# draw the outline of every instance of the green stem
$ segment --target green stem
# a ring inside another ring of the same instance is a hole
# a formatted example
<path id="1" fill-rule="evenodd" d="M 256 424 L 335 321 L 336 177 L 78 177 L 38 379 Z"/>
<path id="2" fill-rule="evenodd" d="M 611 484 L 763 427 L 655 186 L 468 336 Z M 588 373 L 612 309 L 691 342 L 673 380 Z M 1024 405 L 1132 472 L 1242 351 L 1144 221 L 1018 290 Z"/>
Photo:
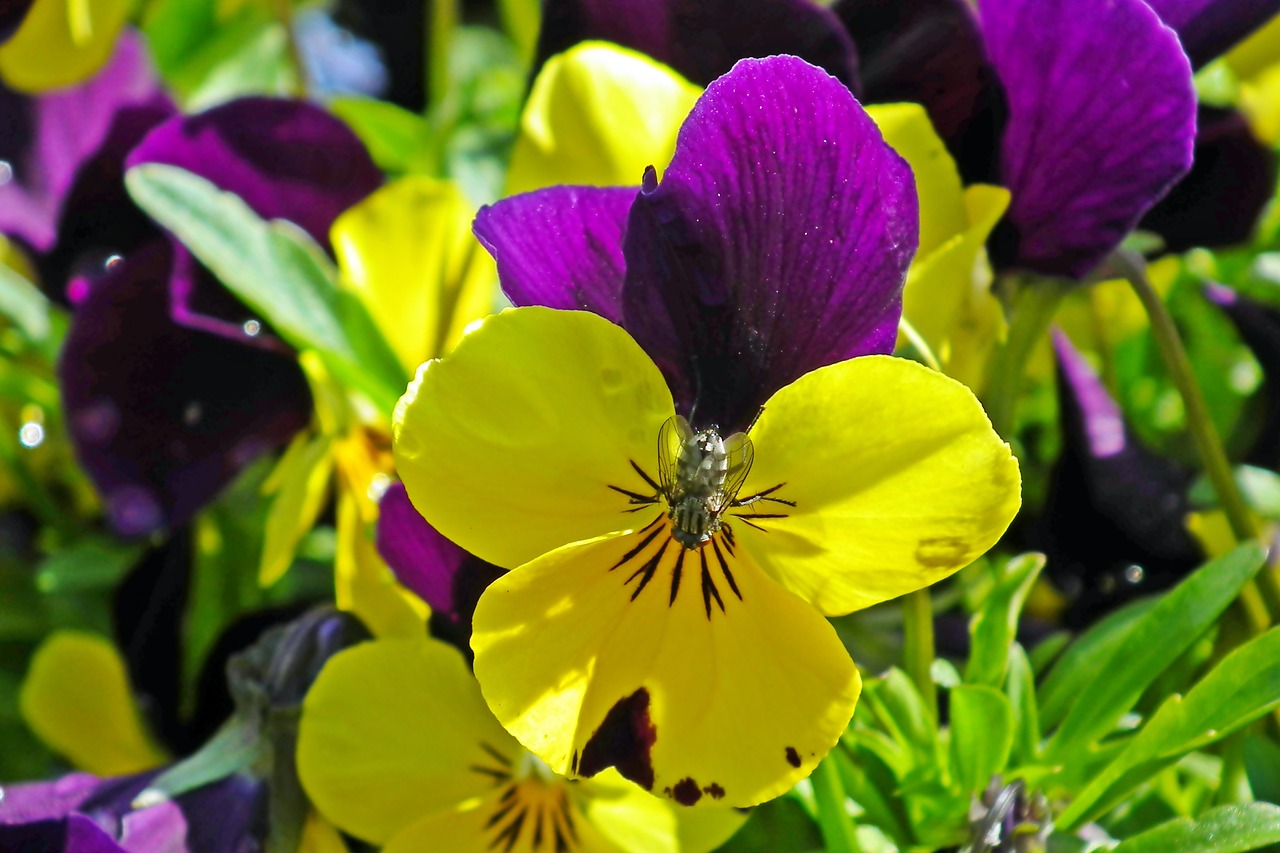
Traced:
<path id="1" fill-rule="evenodd" d="M 428 115 L 436 115 L 450 91 L 450 80 L 449 67 L 452 42 L 459 18 L 459 0 L 429 0 L 426 30 L 427 55 L 425 64 Z"/>
<path id="2" fill-rule="evenodd" d="M 857 840 L 855 828 L 846 810 L 846 796 L 836 763 L 836 751 L 833 752 L 819 764 L 811 777 L 819 827 L 824 843 L 824 849 L 830 853 L 862 853 Z"/>
<path id="3" fill-rule="evenodd" d="M 1112 265 L 1126 277 L 1147 313 L 1162 359 L 1183 402 L 1189 428 L 1208 477 L 1223 509 L 1235 537 L 1238 541 L 1257 540 L 1260 532 L 1238 486 L 1218 433 L 1194 376 L 1192 367 L 1173 319 L 1163 301 L 1146 276 L 1145 263 L 1141 257 L 1127 250 L 1118 250 L 1111 258 Z M 1273 571 L 1263 571 L 1259 576 L 1261 594 L 1272 622 L 1280 616 L 1280 585 Z"/>
<path id="4" fill-rule="evenodd" d="M 997 348 L 992 360 L 986 398 L 986 409 L 996 432 L 1006 440 L 1011 440 L 1016 429 L 1017 406 L 1020 399 L 1025 368 L 1035 347 L 1046 331 L 1066 290 L 1061 282 L 1051 279 L 1030 279 L 1015 282 L 1016 289 L 1010 308 L 1009 326 L 1005 341 Z"/>
<path id="5" fill-rule="evenodd" d="M 917 687 L 934 720 L 937 720 L 937 691 L 931 675 L 931 669 L 935 654 L 932 602 L 927 589 L 920 589 L 903 597 L 904 633 L 904 654 L 905 668 Z"/>

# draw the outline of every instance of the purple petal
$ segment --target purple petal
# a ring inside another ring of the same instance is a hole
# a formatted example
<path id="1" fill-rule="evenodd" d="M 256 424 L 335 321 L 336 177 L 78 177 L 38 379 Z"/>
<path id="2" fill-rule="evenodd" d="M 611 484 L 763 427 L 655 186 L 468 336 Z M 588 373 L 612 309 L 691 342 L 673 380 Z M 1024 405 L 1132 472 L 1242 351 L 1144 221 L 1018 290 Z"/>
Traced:
<path id="1" fill-rule="evenodd" d="M 1125 423 L 1122 412 L 1087 363 L 1062 333 L 1054 332 L 1064 450 L 1052 473 L 1049 494 L 1035 545 L 1046 551 L 1048 575 L 1072 598 L 1067 621 L 1077 625 L 1090 623 L 1104 612 L 1141 594 L 1170 587 L 1202 561 L 1201 553 L 1184 526 L 1190 473 L 1138 443 Z"/>
<path id="2" fill-rule="evenodd" d="M 838 80 L 792 56 L 744 61 L 709 87 L 681 129 L 674 158 L 659 186 L 650 174 L 632 210 L 625 241 L 627 275 L 623 293 L 623 324 L 665 373 L 680 411 L 728 430 L 744 428 L 771 393 L 812 369 L 854 356 L 891 351 L 896 336 L 904 276 L 919 239 L 915 187 L 910 168 L 883 140 L 872 121 Z"/>
<path id="3" fill-rule="evenodd" d="M 182 268 L 164 241 L 158 240 L 130 254 L 91 286 L 74 315 L 59 363 L 64 408 L 77 455 L 102 494 L 114 527 L 124 535 L 139 535 L 184 523 L 257 455 L 281 446 L 309 421 L 312 400 L 304 377 L 293 359 L 174 324 L 169 309 L 169 277 L 202 274 L 192 265 Z"/>
<path id="4" fill-rule="evenodd" d="M 30 8 L 34 4 L 34 0 L 0 0 L 0 45 L 8 40 L 18 29 Z"/>
<path id="5" fill-rule="evenodd" d="M 1262 368 L 1264 380 L 1262 389 L 1263 407 L 1262 423 L 1252 444 L 1242 459 L 1243 463 L 1280 471 L 1280 311 L 1244 297 L 1225 287 L 1214 284 L 1205 288 L 1206 296 L 1223 310 L 1232 322 Z"/>
<path id="6" fill-rule="evenodd" d="M 1161 234 L 1169 251 L 1181 252 L 1192 247 L 1219 247 L 1244 242 L 1251 234 L 1276 185 L 1277 169 L 1275 152 L 1256 138 L 1244 117 L 1239 112 L 1202 105 L 1199 109 L 1194 163 L 1191 171 L 1142 219 L 1141 228 Z"/>
<path id="7" fill-rule="evenodd" d="M 428 603 L 432 610 L 430 627 L 433 635 L 452 643 L 470 657 L 469 642 L 472 616 L 480 595 L 504 571 L 470 554 L 437 532 L 413 507 L 402 484 L 396 483 L 388 489 L 381 500 L 377 536 L 378 551 L 400 582 Z"/>
<path id="8" fill-rule="evenodd" d="M 0 786 L 0 825 L 27 823 L 62 817 L 74 811 L 103 784 L 98 777 L 85 773 L 72 773 L 52 781 Z"/>
<path id="9" fill-rule="evenodd" d="M 152 131 L 128 158 L 128 167 L 146 163 L 163 163 L 184 168 L 243 198 L 260 217 L 288 219 L 303 228 L 321 245 L 329 247 L 328 229 L 338 215 L 377 188 L 383 179 L 362 143 L 345 124 L 318 107 L 305 102 L 259 97 L 238 99 L 193 116 L 176 117 Z"/>
<path id="10" fill-rule="evenodd" d="M 1195 100 L 1190 67 L 1175 36 L 1141 0 L 989 0 L 981 5 L 983 31 L 991 60 L 1007 93 L 1009 116 L 1001 144 L 1002 182 L 1013 193 L 1008 217 L 1017 235 L 996 245 L 998 263 L 1017 264 L 1042 273 L 1082 277 L 1119 243 L 1151 206 L 1190 168 L 1195 130 Z"/>
<path id="11" fill-rule="evenodd" d="M 1280 11 L 1280 0 L 1147 0 L 1149 4 L 1166 24 L 1176 31 L 1194 68 L 1198 68 L 1225 52 Z"/>
<path id="12" fill-rule="evenodd" d="M 1005 117 L 1004 96 L 988 59 L 975 13 L 967 0 L 841 0 L 832 7 L 853 38 L 858 50 L 863 103 L 915 102 L 924 105 L 938 134 L 943 138 L 967 182 L 995 181 L 997 139 Z"/>
<path id="13" fill-rule="evenodd" d="M 177 818 L 185 823 L 185 850 L 197 853 L 204 851 L 260 851 L 268 833 L 267 818 L 268 789 L 264 782 L 236 774 L 181 795 L 175 800 L 181 811 Z M 154 848 L 143 846 L 134 847 L 130 852 L 147 853 Z M 166 818 L 176 824 L 171 812 Z"/>
<path id="14" fill-rule="evenodd" d="M 704 86 L 729 71 L 738 59 L 783 54 L 797 55 L 821 67 L 850 87 L 856 87 L 857 61 L 854 45 L 836 17 L 827 9 L 809 0 L 646 0 L 642 4 L 625 0 L 549 0 L 545 3 L 535 71 L 551 56 L 589 39 L 611 41 L 638 50 L 670 66 L 694 82 Z"/>
<path id="15" fill-rule="evenodd" d="M 620 300 L 624 273 L 622 239 L 628 213 L 637 193 L 635 188 L 554 187 L 508 198 L 480 209 L 473 227 L 478 240 L 496 259 L 503 291 L 516 306 L 540 305 L 560 309 L 588 310 L 619 323 L 621 312 Z"/>
<path id="16" fill-rule="evenodd" d="M 120 846 L 101 828 L 88 818 L 73 814 L 69 818 L 6 826 L 0 826 L 0 850 L 22 853 L 123 853 L 133 853 Z"/>

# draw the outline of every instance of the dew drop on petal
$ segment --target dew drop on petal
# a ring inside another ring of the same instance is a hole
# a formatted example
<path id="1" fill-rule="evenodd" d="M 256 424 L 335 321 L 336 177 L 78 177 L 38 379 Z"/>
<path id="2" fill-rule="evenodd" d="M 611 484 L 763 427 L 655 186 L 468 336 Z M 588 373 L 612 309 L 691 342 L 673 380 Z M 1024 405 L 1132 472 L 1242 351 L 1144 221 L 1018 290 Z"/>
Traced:
<path id="1" fill-rule="evenodd" d="M 183 411 L 183 420 L 185 425 L 189 427 L 194 427 L 202 420 L 203 414 L 203 409 L 202 404 L 198 401 L 192 401 L 187 403 Z"/>
<path id="2" fill-rule="evenodd" d="M 32 449 L 37 447 L 44 441 L 45 433 L 43 426 L 39 422 L 29 421 L 21 425 L 18 433 L 20 442 L 25 448 Z"/>
<path id="3" fill-rule="evenodd" d="M 392 482 L 391 478 L 385 473 L 379 472 L 374 474 L 367 489 L 367 497 L 372 501 L 376 503 L 380 501 Z"/>
<path id="4" fill-rule="evenodd" d="M 103 269 L 108 271 L 113 269 L 119 265 L 123 261 L 123 257 L 118 254 L 109 254 L 103 262 Z"/>
<path id="5" fill-rule="evenodd" d="M 1123 574 L 1124 578 L 1129 584 L 1136 585 L 1142 582 L 1145 576 L 1145 572 L 1142 566 L 1136 564 L 1132 564 L 1125 568 Z"/>
<path id="6" fill-rule="evenodd" d="M 14 177 L 14 171 L 12 166 L 8 161 L 0 160 L 0 186 L 4 186 L 12 181 Z"/>
<path id="7" fill-rule="evenodd" d="M 251 318 L 244 322 L 242 328 L 244 334 L 248 337 L 253 338 L 260 334 L 262 327 L 260 321 Z"/>

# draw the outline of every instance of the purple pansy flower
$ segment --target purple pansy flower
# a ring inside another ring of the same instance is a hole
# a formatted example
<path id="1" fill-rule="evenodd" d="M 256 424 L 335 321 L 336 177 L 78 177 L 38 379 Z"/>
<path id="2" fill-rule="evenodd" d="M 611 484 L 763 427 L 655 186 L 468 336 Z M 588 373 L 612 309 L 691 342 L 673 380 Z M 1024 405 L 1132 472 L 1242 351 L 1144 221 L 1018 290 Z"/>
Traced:
<path id="1" fill-rule="evenodd" d="M 1210 284 L 1205 289 L 1206 296 L 1222 310 L 1234 324 L 1244 342 L 1250 349 L 1262 368 L 1263 375 L 1261 424 L 1241 461 L 1248 464 L 1280 471 L 1280 310 L 1247 298 L 1222 285 Z"/>
<path id="2" fill-rule="evenodd" d="M 1061 332 L 1055 331 L 1053 339 L 1058 361 L 1058 380 L 1063 451 L 1052 472 L 1048 500 L 1032 544 L 1045 552 L 1047 576 L 1068 596 L 1067 623 L 1076 626 L 1090 623 L 1119 604 L 1143 594 L 1170 587 L 1201 563 L 1204 557 L 1185 525 L 1191 472 L 1142 446 L 1127 425 L 1122 412 L 1086 361 Z"/>

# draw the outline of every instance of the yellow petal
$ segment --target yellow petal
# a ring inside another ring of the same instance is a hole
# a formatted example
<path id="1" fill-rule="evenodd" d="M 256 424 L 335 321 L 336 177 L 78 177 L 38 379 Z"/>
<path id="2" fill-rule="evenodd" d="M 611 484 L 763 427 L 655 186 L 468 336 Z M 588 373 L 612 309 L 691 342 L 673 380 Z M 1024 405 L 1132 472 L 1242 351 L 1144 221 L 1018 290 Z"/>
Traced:
<path id="1" fill-rule="evenodd" d="M 417 510 L 446 537 L 489 562 L 510 569 L 563 544 L 646 524 L 657 510 L 639 505 L 611 486 L 649 496 L 656 492 L 631 463 L 654 479 L 659 427 L 674 411 L 671 395 L 656 366 L 624 330 L 593 314 L 532 307 L 511 309 L 482 321 L 451 354 L 423 366 L 397 407 L 393 425 L 396 467 Z"/>
<path id="2" fill-rule="evenodd" d="M 130 690 L 124 662 L 112 643 L 95 635 L 73 631 L 58 631 L 45 640 L 35 653 L 20 692 L 19 701 L 22 718 L 39 738 L 77 767 L 97 775 L 119 775 L 142 771 L 163 763 L 167 757 L 149 738 Z"/>
<path id="3" fill-rule="evenodd" d="M 477 686 L 456 649 L 423 637 L 415 640 L 380 640 L 344 650 L 327 663 L 305 699 L 299 729 L 297 762 L 300 780 L 319 813 L 346 832 L 380 845 L 426 816 L 456 808 L 493 790 L 521 751 L 486 710 Z"/>
<path id="4" fill-rule="evenodd" d="M 297 853 L 348 853 L 348 848 L 335 827 L 313 811 L 308 816 L 304 825 L 302 836 L 299 842 Z"/>
<path id="5" fill-rule="evenodd" d="M 794 502 L 795 507 L 767 500 L 730 511 L 741 543 L 770 575 L 829 615 L 846 613 L 929 585 L 963 567 L 996 543 L 1020 506 L 1019 468 L 1007 445 L 996 435 L 978 401 L 966 386 L 911 361 L 884 356 L 866 356 L 815 370 L 774 394 L 752 432 L 756 460 L 739 500 L 783 484 L 768 497 Z"/>
<path id="6" fill-rule="evenodd" d="M 639 184 L 647 165 L 663 170 L 672 158 L 677 132 L 702 90 L 669 68 L 635 51 L 606 43 L 586 42 L 550 59 L 538 74 L 524 110 L 508 174 L 508 195 L 559 184 L 606 186 Z"/>
<path id="7" fill-rule="evenodd" d="M 0 79 L 11 88 L 27 94 L 34 94 L 83 82 L 104 66 L 113 51 L 116 39 L 124 23 L 127 9 L 125 0 L 36 0 L 16 33 L 0 47 Z"/>
<path id="8" fill-rule="evenodd" d="M 1226 54 L 1225 61 L 1237 77 L 1244 80 L 1255 77 L 1280 64 L 1280 15 L 1276 15 L 1266 24 L 1253 32 L 1249 37 L 1239 43 Z"/>
<path id="9" fill-rule="evenodd" d="M 623 849 L 637 853 L 665 853 L 670 850 L 685 853 L 699 853 L 716 849 L 729 839 L 747 820 L 748 812 L 727 807 L 687 809 L 648 794 L 610 768 L 578 786 L 581 806 L 587 818 L 601 833 Z"/>
<path id="10" fill-rule="evenodd" d="M 293 440 L 262 489 L 274 494 L 265 522 L 263 551 L 259 566 L 259 584 L 264 587 L 271 586 L 283 576 L 291 565 L 299 543 L 305 534 L 310 531 L 323 508 L 333 464 L 331 452 L 332 440 L 327 436 L 302 433 Z"/>
<path id="11" fill-rule="evenodd" d="M 351 483 L 344 478 L 338 500 L 337 546 L 335 562 L 335 600 L 338 608 L 356 614 L 376 637 L 419 637 L 423 635 L 430 610 L 424 601 L 398 583 L 390 569 L 377 552 L 373 537 L 376 517 L 369 517 L 361 513 L 362 496 L 355 492 Z"/>
<path id="12" fill-rule="evenodd" d="M 475 671 L 489 705 L 506 728 L 556 772 L 588 776 L 610 766 L 652 792 L 686 805 L 748 806 L 778 795 L 809 773 L 845 730 L 860 691 L 859 675 L 830 625 L 811 607 L 775 583 L 720 536 L 698 551 L 686 550 L 669 538 L 669 521 L 660 515 L 648 529 L 564 546 L 501 577 L 484 592 L 474 616 Z"/>
<path id="13" fill-rule="evenodd" d="M 490 255 L 479 246 L 470 229 L 475 210 L 454 183 L 415 176 L 394 180 L 339 216 L 330 232 L 345 284 L 359 295 L 409 375 L 422 361 L 442 354 L 455 344 L 468 324 L 492 311 L 496 297 L 496 270 Z"/>

